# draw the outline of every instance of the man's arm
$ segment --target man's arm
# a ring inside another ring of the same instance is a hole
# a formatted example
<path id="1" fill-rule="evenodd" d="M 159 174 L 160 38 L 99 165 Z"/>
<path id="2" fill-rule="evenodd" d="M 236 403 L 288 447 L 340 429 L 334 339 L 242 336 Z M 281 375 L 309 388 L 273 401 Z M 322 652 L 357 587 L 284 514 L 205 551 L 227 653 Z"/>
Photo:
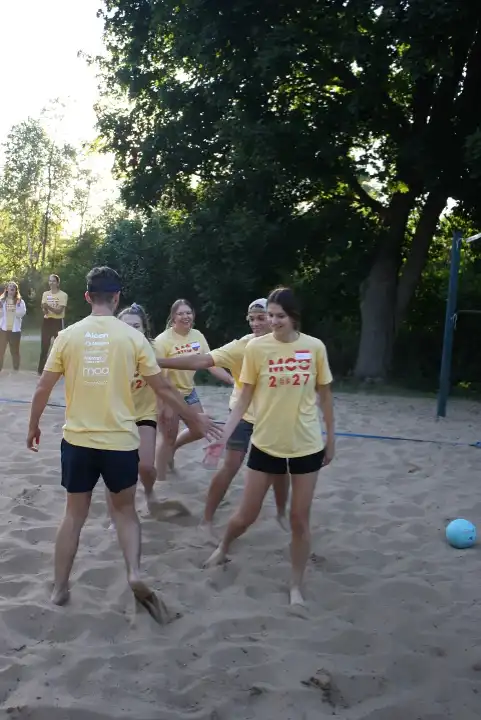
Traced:
<path id="1" fill-rule="evenodd" d="M 234 385 L 234 380 L 232 376 L 224 369 L 220 367 L 210 367 L 209 371 L 216 379 L 222 382 L 227 385 L 232 386 Z"/>
<path id="2" fill-rule="evenodd" d="M 325 452 L 325 465 L 329 464 L 333 459 L 335 451 L 335 432 L 334 413 L 332 392 L 330 384 L 316 386 L 325 426 L 327 438 Z"/>
<path id="3" fill-rule="evenodd" d="M 39 426 L 40 420 L 50 397 L 52 391 L 58 381 L 63 374 L 59 372 L 52 372 L 45 370 L 39 380 L 34 394 L 32 400 L 28 433 L 27 438 L 27 446 L 30 450 L 37 451 L 40 437 L 40 430 Z"/>
<path id="4" fill-rule="evenodd" d="M 186 355 L 182 357 L 168 358 L 161 358 L 157 357 L 157 362 L 160 368 L 166 369 L 183 370 L 193 370 L 195 371 L 203 369 L 209 369 L 214 367 L 214 362 L 212 356 L 209 354 L 202 354 L 198 355 Z"/>
<path id="5" fill-rule="evenodd" d="M 160 372 L 156 374 L 143 376 L 148 385 L 152 388 L 158 398 L 170 406 L 193 432 L 201 434 L 210 440 L 218 440 L 222 435 L 222 430 L 209 418 L 205 415 L 197 413 L 192 407 L 186 404 L 184 398 Z"/>

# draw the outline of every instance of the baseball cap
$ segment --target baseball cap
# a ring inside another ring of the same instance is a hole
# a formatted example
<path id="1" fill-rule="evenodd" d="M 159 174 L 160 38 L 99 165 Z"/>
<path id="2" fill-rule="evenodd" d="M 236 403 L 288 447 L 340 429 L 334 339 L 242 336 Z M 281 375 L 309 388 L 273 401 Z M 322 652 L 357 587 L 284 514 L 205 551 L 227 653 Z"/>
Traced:
<path id="1" fill-rule="evenodd" d="M 267 311 L 267 299 L 265 298 L 258 298 L 249 304 L 248 311 L 249 312 L 253 311 L 258 310 L 265 312 Z"/>

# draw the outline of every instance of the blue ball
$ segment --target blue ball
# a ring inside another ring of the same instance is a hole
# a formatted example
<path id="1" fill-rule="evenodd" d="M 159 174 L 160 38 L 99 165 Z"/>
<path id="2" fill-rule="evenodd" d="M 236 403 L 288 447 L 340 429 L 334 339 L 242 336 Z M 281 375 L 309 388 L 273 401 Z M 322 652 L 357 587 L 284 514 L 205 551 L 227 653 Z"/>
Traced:
<path id="1" fill-rule="evenodd" d="M 446 528 L 446 539 L 451 546 L 458 549 L 465 549 L 471 547 L 475 544 L 477 533 L 475 525 L 469 521 L 464 519 L 456 519 L 451 521 Z"/>

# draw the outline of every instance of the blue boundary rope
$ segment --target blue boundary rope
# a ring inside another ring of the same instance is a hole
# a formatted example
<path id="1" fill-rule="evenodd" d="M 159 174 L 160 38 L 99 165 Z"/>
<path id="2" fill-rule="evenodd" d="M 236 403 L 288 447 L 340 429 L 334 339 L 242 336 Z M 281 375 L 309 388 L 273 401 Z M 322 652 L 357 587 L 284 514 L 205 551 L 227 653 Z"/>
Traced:
<path id="1" fill-rule="evenodd" d="M 459 441 L 440 440 L 432 439 L 397 436 L 384 436 L 360 433 L 336 432 L 335 436 L 340 437 L 384 441 L 397 441 L 419 443 L 426 443 L 440 445 L 481 448 L 481 441 L 470 443 Z M 5 403 L 28 404 L 32 401 L 27 400 L 0 398 L 0 402 Z M 47 407 L 63 408 L 64 410 L 66 406 L 60 403 L 47 403 Z M 216 421 L 216 424 L 226 424 L 221 421 Z"/>

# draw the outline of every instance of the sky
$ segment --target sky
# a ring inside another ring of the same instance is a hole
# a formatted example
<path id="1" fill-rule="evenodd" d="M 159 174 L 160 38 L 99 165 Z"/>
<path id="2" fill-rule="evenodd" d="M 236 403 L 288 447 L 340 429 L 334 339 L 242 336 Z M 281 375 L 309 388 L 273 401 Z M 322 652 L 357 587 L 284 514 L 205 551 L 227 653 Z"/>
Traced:
<path id="1" fill-rule="evenodd" d="M 38 117 L 43 107 L 51 100 L 58 97 L 67 102 L 64 131 L 68 140 L 76 144 L 94 137 L 95 118 L 93 105 L 97 97 L 97 86 L 94 68 L 89 68 L 84 59 L 76 57 L 79 50 L 93 55 L 102 53 L 102 21 L 95 15 L 101 4 L 101 0 L 22 0 L 18 3 L 0 0 L 0 58 L 1 76 L 0 142 L 3 142 L 11 126 L 29 116 Z"/>
<path id="2" fill-rule="evenodd" d="M 89 67 L 85 59 L 78 56 L 79 50 L 88 55 L 101 55 L 104 48 L 102 38 L 103 22 L 96 16 L 103 0 L 22 0 L 17 3 L 6 0 L 0 0 L 0 125 L 0 164 L 2 155 L 1 147 L 13 125 L 29 117 L 38 118 L 50 101 L 59 98 L 64 104 L 64 118 L 60 130 L 55 133 L 57 139 L 70 143 L 78 147 L 96 137 L 94 104 L 98 98 L 98 90 L 95 67 Z M 100 179 L 91 205 L 94 214 L 108 201 L 116 199 L 119 190 L 111 175 L 113 156 L 97 155 L 89 158 L 87 164 Z"/>

